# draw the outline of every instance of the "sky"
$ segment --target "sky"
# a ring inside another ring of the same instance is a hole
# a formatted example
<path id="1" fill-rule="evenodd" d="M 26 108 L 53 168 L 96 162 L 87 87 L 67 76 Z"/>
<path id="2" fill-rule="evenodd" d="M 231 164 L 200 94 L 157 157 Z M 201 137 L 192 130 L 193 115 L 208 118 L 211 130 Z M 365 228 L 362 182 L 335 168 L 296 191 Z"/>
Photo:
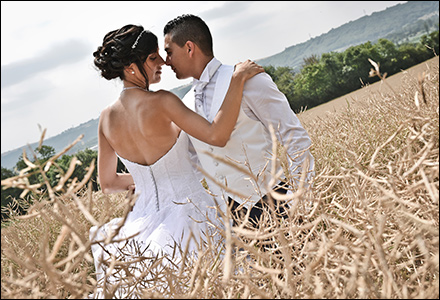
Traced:
<path id="1" fill-rule="evenodd" d="M 208 25 L 213 37 L 214 55 L 223 63 L 232 65 L 247 59 L 256 60 L 282 52 L 287 47 L 302 43 L 349 22 L 407 1 L 209 1 L 1 1 L 1 153 L 39 141 L 43 129 L 47 130 L 46 139 L 98 117 L 102 109 L 114 102 L 118 97 L 123 85 L 119 79 L 110 81 L 105 80 L 94 67 L 92 54 L 101 43 L 105 33 L 128 24 L 142 25 L 158 37 L 160 53 L 164 59 L 163 42 L 163 28 L 169 20 L 186 13 L 200 16 Z M 165 89 L 169 90 L 191 82 L 191 79 L 178 80 L 168 66 L 163 66 L 161 83 L 150 86 L 152 90 Z"/>

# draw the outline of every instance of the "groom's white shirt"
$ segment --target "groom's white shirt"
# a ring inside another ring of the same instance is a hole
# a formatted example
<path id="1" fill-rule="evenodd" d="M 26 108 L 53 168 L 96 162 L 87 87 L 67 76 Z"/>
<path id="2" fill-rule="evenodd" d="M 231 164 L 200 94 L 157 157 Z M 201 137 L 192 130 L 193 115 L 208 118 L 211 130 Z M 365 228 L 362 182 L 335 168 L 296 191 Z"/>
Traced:
<path id="1" fill-rule="evenodd" d="M 194 155 L 196 150 L 199 162 L 204 170 L 218 181 L 239 192 L 249 196 L 249 203 L 230 192 L 224 194 L 241 203 L 245 202 L 245 206 L 250 207 L 269 191 L 270 168 L 270 160 L 272 149 L 271 137 L 269 131 L 270 123 L 274 128 L 278 139 L 286 148 L 290 156 L 294 159 L 290 169 L 293 174 L 298 173 L 305 158 L 309 158 L 309 170 L 313 170 L 314 160 L 308 149 L 311 144 L 311 139 L 290 107 L 285 95 L 280 92 L 268 73 L 262 73 L 251 78 L 244 84 L 243 99 L 237 124 L 226 146 L 222 148 L 211 146 L 191 137 L 191 141 L 194 146 L 190 151 Z M 204 92 L 204 110 L 197 112 L 211 122 L 221 106 L 229 86 L 234 67 L 220 64 L 222 63 L 214 57 L 206 66 L 199 80 L 194 79 L 193 88 L 186 95 L 182 101 L 190 108 L 195 111 L 194 92 L 194 87 L 201 82 L 206 84 Z M 255 175 L 258 175 L 259 182 L 255 183 L 245 174 L 228 166 L 221 162 L 216 161 L 203 151 L 207 151 L 237 162 L 244 168 L 248 168 L 244 160 L 249 164 Z M 208 186 L 216 196 L 221 196 L 222 192 L 216 184 L 207 178 Z M 209 112 L 206 116 L 204 112 Z"/>

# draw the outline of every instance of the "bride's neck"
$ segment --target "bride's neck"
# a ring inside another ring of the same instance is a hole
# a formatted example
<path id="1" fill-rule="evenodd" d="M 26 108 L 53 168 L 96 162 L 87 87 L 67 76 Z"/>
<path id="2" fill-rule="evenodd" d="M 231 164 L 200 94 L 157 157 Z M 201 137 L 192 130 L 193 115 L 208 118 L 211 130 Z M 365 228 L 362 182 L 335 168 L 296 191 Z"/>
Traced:
<path id="1" fill-rule="evenodd" d="M 149 86 L 145 86 L 145 83 L 144 83 L 139 80 L 132 80 L 134 81 L 127 80 L 123 80 L 123 88 L 127 88 L 138 87 L 142 89 L 149 90 Z"/>

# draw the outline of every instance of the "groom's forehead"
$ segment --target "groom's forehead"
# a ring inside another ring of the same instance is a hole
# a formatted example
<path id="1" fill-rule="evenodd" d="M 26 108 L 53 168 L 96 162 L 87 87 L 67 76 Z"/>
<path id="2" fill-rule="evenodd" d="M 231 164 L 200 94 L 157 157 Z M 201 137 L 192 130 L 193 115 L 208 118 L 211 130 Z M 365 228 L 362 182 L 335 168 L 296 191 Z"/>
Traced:
<path id="1" fill-rule="evenodd" d="M 165 47 L 171 47 L 174 45 L 172 44 L 176 44 L 172 41 L 172 38 L 170 34 L 166 34 L 168 35 L 165 35 L 164 40 Z"/>
<path id="2" fill-rule="evenodd" d="M 174 50 L 180 48 L 181 48 L 177 43 L 173 42 L 171 37 L 170 35 L 166 35 L 164 41 L 164 50 L 168 52 L 169 51 Z"/>

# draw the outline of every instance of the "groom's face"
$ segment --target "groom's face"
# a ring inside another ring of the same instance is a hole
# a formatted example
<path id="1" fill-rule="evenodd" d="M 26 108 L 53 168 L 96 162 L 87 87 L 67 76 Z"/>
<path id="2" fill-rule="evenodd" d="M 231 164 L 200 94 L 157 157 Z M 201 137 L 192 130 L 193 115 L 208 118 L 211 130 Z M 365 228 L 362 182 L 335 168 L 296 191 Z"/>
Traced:
<path id="1" fill-rule="evenodd" d="M 191 77 L 190 71 L 191 69 L 187 48 L 185 45 L 183 47 L 179 47 L 176 43 L 172 42 L 171 38 L 169 34 L 166 34 L 164 42 L 164 49 L 167 54 L 165 61 L 166 65 L 170 66 L 175 73 L 178 79 L 185 79 Z"/>

